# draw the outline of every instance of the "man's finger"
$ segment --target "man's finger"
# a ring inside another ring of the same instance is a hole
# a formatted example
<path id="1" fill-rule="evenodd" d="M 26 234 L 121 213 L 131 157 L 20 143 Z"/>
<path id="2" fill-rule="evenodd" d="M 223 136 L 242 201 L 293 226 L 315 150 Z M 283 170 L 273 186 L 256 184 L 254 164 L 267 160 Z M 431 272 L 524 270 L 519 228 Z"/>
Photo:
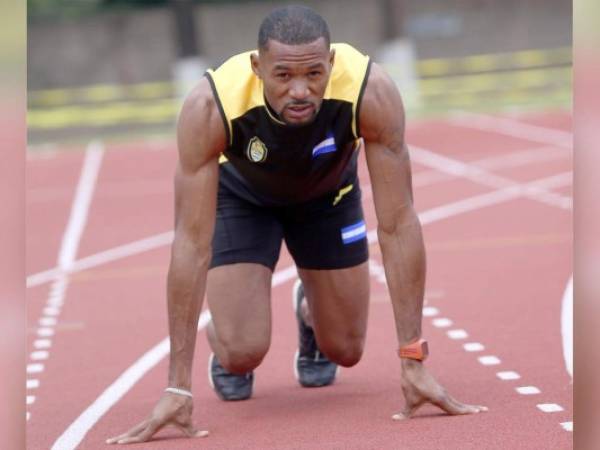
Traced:
<path id="1" fill-rule="evenodd" d="M 203 437 L 207 437 L 210 433 L 206 430 L 201 430 L 197 429 L 190 423 L 186 426 L 179 424 L 176 423 L 175 426 L 179 429 L 186 434 L 186 436 L 190 438 Z"/>
<path id="2" fill-rule="evenodd" d="M 402 420 L 406 420 L 412 417 L 417 410 L 426 402 L 422 401 L 419 401 L 421 402 L 414 403 L 411 405 L 406 405 L 402 412 L 392 415 L 392 419 L 395 420 L 401 421 Z"/>
<path id="3" fill-rule="evenodd" d="M 126 437 L 117 441 L 117 444 L 126 444 L 144 442 L 148 440 L 157 432 L 164 427 L 164 424 L 158 424 L 152 421 L 149 421 L 146 428 L 141 431 L 137 436 Z"/>
<path id="4" fill-rule="evenodd" d="M 449 395 L 444 396 L 446 397 L 438 401 L 431 402 L 439 407 L 449 414 L 454 415 L 475 414 L 481 412 L 488 411 L 487 407 L 483 406 L 474 405 L 470 405 L 459 402 Z"/>
<path id="5" fill-rule="evenodd" d="M 147 427 L 149 420 L 144 420 L 144 421 L 135 426 L 126 432 L 118 436 L 107 439 L 106 442 L 108 444 L 113 444 L 121 440 L 131 436 L 135 435 Z"/>

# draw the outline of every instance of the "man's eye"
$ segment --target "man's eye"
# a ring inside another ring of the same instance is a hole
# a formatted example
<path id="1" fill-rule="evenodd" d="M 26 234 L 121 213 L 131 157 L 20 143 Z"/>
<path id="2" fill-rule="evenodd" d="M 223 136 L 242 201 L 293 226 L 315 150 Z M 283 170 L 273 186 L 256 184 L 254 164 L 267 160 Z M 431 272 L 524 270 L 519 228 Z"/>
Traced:
<path id="1" fill-rule="evenodd" d="M 313 77 L 317 77 L 321 75 L 321 72 L 319 71 L 311 71 L 309 74 L 309 76 L 315 78 Z"/>
<path id="2" fill-rule="evenodd" d="M 279 73 L 275 75 L 277 76 L 276 77 L 281 80 L 285 80 L 289 79 L 289 74 L 285 73 Z"/>

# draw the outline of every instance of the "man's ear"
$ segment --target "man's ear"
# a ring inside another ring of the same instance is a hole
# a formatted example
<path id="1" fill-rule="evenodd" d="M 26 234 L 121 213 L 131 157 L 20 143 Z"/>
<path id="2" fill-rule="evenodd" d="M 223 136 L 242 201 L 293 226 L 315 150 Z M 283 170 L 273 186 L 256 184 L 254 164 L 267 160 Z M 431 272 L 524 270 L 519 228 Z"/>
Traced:
<path id="1" fill-rule="evenodd" d="M 330 66 L 333 67 L 335 59 L 335 49 L 333 48 L 331 48 L 330 52 L 330 56 L 329 63 L 330 61 Z"/>
<path id="2" fill-rule="evenodd" d="M 259 66 L 259 57 L 257 53 L 251 53 L 250 56 L 250 60 L 251 66 L 253 71 L 257 77 L 261 78 Z"/>

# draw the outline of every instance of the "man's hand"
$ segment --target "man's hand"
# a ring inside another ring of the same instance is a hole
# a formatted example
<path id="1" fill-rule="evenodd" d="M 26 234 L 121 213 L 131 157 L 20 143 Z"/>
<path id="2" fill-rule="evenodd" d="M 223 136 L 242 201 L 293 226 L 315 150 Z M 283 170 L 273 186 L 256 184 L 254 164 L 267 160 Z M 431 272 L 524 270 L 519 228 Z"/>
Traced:
<path id="1" fill-rule="evenodd" d="M 191 419 L 193 407 L 192 399 L 177 395 L 167 393 L 163 395 L 155 407 L 150 417 L 135 426 L 125 433 L 107 440 L 106 444 L 126 444 L 144 442 L 150 440 L 154 434 L 166 426 L 173 426 L 179 429 L 186 435 L 191 438 L 196 437 L 204 437 L 208 436 L 208 431 L 202 431 L 195 428 Z"/>
<path id="2" fill-rule="evenodd" d="M 432 403 L 451 415 L 473 414 L 489 410 L 484 406 L 464 404 L 458 401 L 448 394 L 444 388 L 430 375 L 421 362 L 407 359 L 402 359 L 402 388 L 406 403 L 403 411 L 392 416 L 393 420 L 403 420 L 408 419 L 413 416 L 417 409 L 426 403 Z"/>

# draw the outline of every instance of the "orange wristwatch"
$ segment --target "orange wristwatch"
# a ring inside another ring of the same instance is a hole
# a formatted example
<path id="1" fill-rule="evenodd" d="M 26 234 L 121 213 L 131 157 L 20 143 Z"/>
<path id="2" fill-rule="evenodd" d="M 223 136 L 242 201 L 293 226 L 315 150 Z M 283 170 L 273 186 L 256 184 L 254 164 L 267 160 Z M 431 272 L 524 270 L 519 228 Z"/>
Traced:
<path id="1" fill-rule="evenodd" d="M 417 360 L 422 361 L 426 359 L 429 353 L 428 346 L 428 342 L 422 338 L 414 342 L 399 348 L 398 352 L 399 358 L 405 358 Z"/>

